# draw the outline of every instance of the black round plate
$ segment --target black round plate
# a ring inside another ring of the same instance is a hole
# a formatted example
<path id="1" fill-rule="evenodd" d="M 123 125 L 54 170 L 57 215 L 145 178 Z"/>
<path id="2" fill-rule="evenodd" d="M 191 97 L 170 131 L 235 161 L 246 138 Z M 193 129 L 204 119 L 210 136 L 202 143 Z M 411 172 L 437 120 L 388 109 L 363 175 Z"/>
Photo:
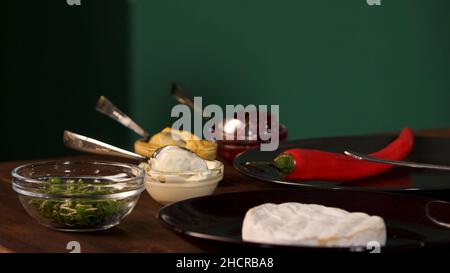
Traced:
<path id="1" fill-rule="evenodd" d="M 350 150 L 365 153 L 370 153 L 380 149 L 385 146 L 395 138 L 394 136 L 378 135 L 368 136 L 338 137 L 314 139 L 287 142 L 280 145 L 276 151 L 268 152 L 263 152 L 258 149 L 250 150 L 243 153 L 236 157 L 233 163 L 234 167 L 244 174 L 254 178 L 269 182 L 293 186 L 330 188 L 337 189 L 352 189 L 367 190 L 390 191 L 423 191 L 450 190 L 450 172 L 397 167 L 386 173 L 369 179 L 347 182 L 323 181 L 289 181 L 282 178 L 274 169 L 269 166 L 253 167 L 246 166 L 244 162 L 253 161 L 270 161 L 285 150 L 297 147 L 323 150 L 342 153 L 346 150 Z M 424 137 L 415 137 L 415 141 L 413 150 L 407 160 L 419 162 L 432 163 L 446 165 L 450 165 L 450 138 Z"/>
<path id="2" fill-rule="evenodd" d="M 171 229 L 187 236 L 209 241 L 225 243 L 244 249 L 247 247 L 261 249 L 320 251 L 364 251 L 364 248 L 330 248 L 287 246 L 243 242 L 241 238 L 241 231 L 243 219 L 247 210 L 255 206 L 270 202 L 275 203 L 291 202 L 312 203 L 341 208 L 353 212 L 362 212 L 383 217 L 386 223 L 388 239 L 385 247 L 381 247 L 381 252 L 386 251 L 429 249 L 450 247 L 450 229 L 434 223 L 434 221 L 446 222 L 450 222 L 450 204 L 437 202 L 427 198 L 388 193 L 361 191 L 320 189 L 316 188 L 292 189 L 283 189 L 229 193 L 208 196 L 190 199 L 171 204 L 160 209 L 158 216 L 159 220 Z M 424 211 L 429 202 L 429 214 Z M 431 215 L 434 220 L 433 222 L 427 215 Z"/>

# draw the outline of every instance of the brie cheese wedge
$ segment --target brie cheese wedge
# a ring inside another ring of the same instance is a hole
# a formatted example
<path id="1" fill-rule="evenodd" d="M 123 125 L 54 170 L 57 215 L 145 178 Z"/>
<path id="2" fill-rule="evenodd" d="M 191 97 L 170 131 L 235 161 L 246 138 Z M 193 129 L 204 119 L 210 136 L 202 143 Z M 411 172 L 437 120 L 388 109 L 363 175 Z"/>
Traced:
<path id="1" fill-rule="evenodd" d="M 244 241 L 273 244 L 308 246 L 333 247 L 349 247 L 354 246 L 365 247 L 370 242 L 374 241 L 381 246 L 385 245 L 386 241 L 386 229 L 384 221 L 380 216 L 371 216 L 365 213 L 359 212 L 349 212 L 342 209 L 313 204 L 305 204 L 290 202 L 291 203 L 276 204 L 268 203 L 252 208 L 247 211 L 243 222 L 242 233 L 242 237 Z"/>

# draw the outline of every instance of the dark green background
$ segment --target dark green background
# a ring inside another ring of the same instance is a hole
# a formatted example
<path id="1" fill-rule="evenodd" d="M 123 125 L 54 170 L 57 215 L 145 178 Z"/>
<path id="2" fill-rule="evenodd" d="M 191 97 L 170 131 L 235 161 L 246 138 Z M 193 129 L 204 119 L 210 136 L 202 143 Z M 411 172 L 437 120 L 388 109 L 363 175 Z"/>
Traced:
<path id="1" fill-rule="evenodd" d="M 128 4 L 124 1 L 82 1 L 82 7 L 69 7 L 65 0 L 51 1 L 10 1 L 3 3 L 1 8 L 2 28 L 2 43 L 1 118 L 2 135 L 0 160 L 43 158 L 73 153 L 62 145 L 63 130 L 68 129 L 102 139 L 116 145 L 127 145 L 128 132 L 119 125 L 95 112 L 94 107 L 98 96 L 106 94 L 126 110 L 130 110 L 129 73 L 129 37 Z"/>
<path id="2" fill-rule="evenodd" d="M 191 95 L 203 96 L 204 103 L 229 104 L 280 104 L 280 120 L 288 126 L 291 139 L 332 135 L 361 134 L 398 129 L 406 125 L 416 128 L 450 127 L 450 52 L 450 0 L 382 0 L 382 6 L 368 6 L 365 0 L 279 0 L 240 0 L 92 1 L 82 1 L 82 7 L 68 7 L 64 1 L 16 1 L 4 10 L 6 20 L 3 29 L 6 42 L 2 46 L 2 151 L 1 160 L 54 156 L 69 153 L 61 144 L 61 132 L 66 128 L 93 136 L 124 147 L 130 147 L 136 136 L 93 110 L 97 97 L 103 93 L 127 111 L 151 133 L 171 124 L 170 111 L 175 102 L 168 96 L 172 80 L 180 82 Z"/>

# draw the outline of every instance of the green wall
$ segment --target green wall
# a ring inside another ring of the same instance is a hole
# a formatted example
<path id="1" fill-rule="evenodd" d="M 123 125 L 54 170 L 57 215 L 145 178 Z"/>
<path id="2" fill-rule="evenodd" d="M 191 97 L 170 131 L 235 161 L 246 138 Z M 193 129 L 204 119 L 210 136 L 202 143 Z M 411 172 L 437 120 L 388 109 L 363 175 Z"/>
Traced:
<path id="1" fill-rule="evenodd" d="M 0 160 L 43 158 L 74 153 L 62 146 L 62 130 L 70 129 L 129 149 L 136 135 L 93 110 L 98 95 L 106 95 L 153 133 L 171 124 L 170 110 L 174 103 L 168 93 L 173 80 L 180 82 L 191 95 L 203 96 L 205 104 L 280 104 L 281 120 L 288 125 L 291 139 L 317 136 L 355 134 L 392 130 L 407 125 L 417 128 L 450 127 L 450 52 L 450 0 L 382 0 L 382 7 L 369 7 L 364 0 L 175 0 L 153 1 L 145 0 L 83 0 L 80 7 L 69 7 L 65 1 L 34 1 L 17 0 L 4 2 L 0 10 L 2 71 L 0 81 Z"/>
<path id="2" fill-rule="evenodd" d="M 214 0 L 178 0 L 156 1 L 135 0 L 131 2 L 131 58 L 132 64 L 131 87 L 132 114 L 153 133 L 172 122 L 169 116 L 173 101 L 169 96 L 170 82 L 178 80 L 191 95 L 203 96 L 204 103 L 231 104 L 280 104 L 280 119 L 288 126 L 291 139 L 317 136 L 358 134 L 397 129 L 407 125 L 415 128 L 450 127 L 450 0 L 382 0 L 382 6 L 374 7 L 368 6 L 365 0 L 309 0 L 305 1 L 293 0 Z"/>

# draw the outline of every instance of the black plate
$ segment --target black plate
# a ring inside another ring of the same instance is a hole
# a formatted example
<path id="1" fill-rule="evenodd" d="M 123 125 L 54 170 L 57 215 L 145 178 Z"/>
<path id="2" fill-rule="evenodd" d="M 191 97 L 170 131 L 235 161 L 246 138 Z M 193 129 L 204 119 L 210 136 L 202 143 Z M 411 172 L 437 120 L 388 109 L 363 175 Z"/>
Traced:
<path id="1" fill-rule="evenodd" d="M 450 246 L 450 229 L 434 223 L 426 214 L 425 207 L 432 199 L 407 195 L 361 191 L 319 189 L 315 188 L 307 188 L 301 189 L 295 188 L 293 189 L 284 189 L 228 193 L 190 199 L 171 204 L 160 209 L 158 216 L 159 220 L 175 231 L 191 237 L 238 246 L 240 250 L 246 247 L 266 248 L 283 250 L 328 251 L 361 251 L 365 249 L 337 248 L 300 247 L 250 243 L 241 241 L 241 230 L 243 219 L 247 210 L 255 206 L 269 202 L 276 203 L 291 202 L 312 203 L 341 208 L 353 212 L 359 211 L 383 217 L 386 223 L 388 239 L 385 247 L 381 247 L 381 251 L 389 251 L 427 249 L 435 247 L 445 248 Z M 429 207 L 429 214 L 436 220 L 443 222 L 450 222 L 450 203 L 433 202 Z"/>
<path id="2" fill-rule="evenodd" d="M 272 168 L 268 166 L 262 166 L 257 168 L 244 166 L 246 161 L 270 161 L 283 151 L 287 149 L 298 147 L 323 150 L 342 153 L 346 150 L 356 151 L 366 153 L 370 153 L 380 149 L 385 146 L 395 138 L 394 136 L 379 135 L 369 136 L 339 137 L 315 139 L 287 142 L 280 145 L 278 150 L 271 152 L 262 152 L 258 149 L 246 151 L 235 158 L 233 164 L 235 168 L 244 174 L 254 178 L 269 182 L 293 186 L 309 186 L 325 188 L 392 191 L 423 191 L 450 190 L 450 172 L 423 170 L 424 169 L 401 168 L 397 167 L 386 173 L 369 179 L 347 182 L 319 181 L 288 181 L 284 179 Z M 413 150 L 411 154 L 407 159 L 412 161 L 450 165 L 450 138 L 424 137 L 415 137 L 415 141 Z"/>

